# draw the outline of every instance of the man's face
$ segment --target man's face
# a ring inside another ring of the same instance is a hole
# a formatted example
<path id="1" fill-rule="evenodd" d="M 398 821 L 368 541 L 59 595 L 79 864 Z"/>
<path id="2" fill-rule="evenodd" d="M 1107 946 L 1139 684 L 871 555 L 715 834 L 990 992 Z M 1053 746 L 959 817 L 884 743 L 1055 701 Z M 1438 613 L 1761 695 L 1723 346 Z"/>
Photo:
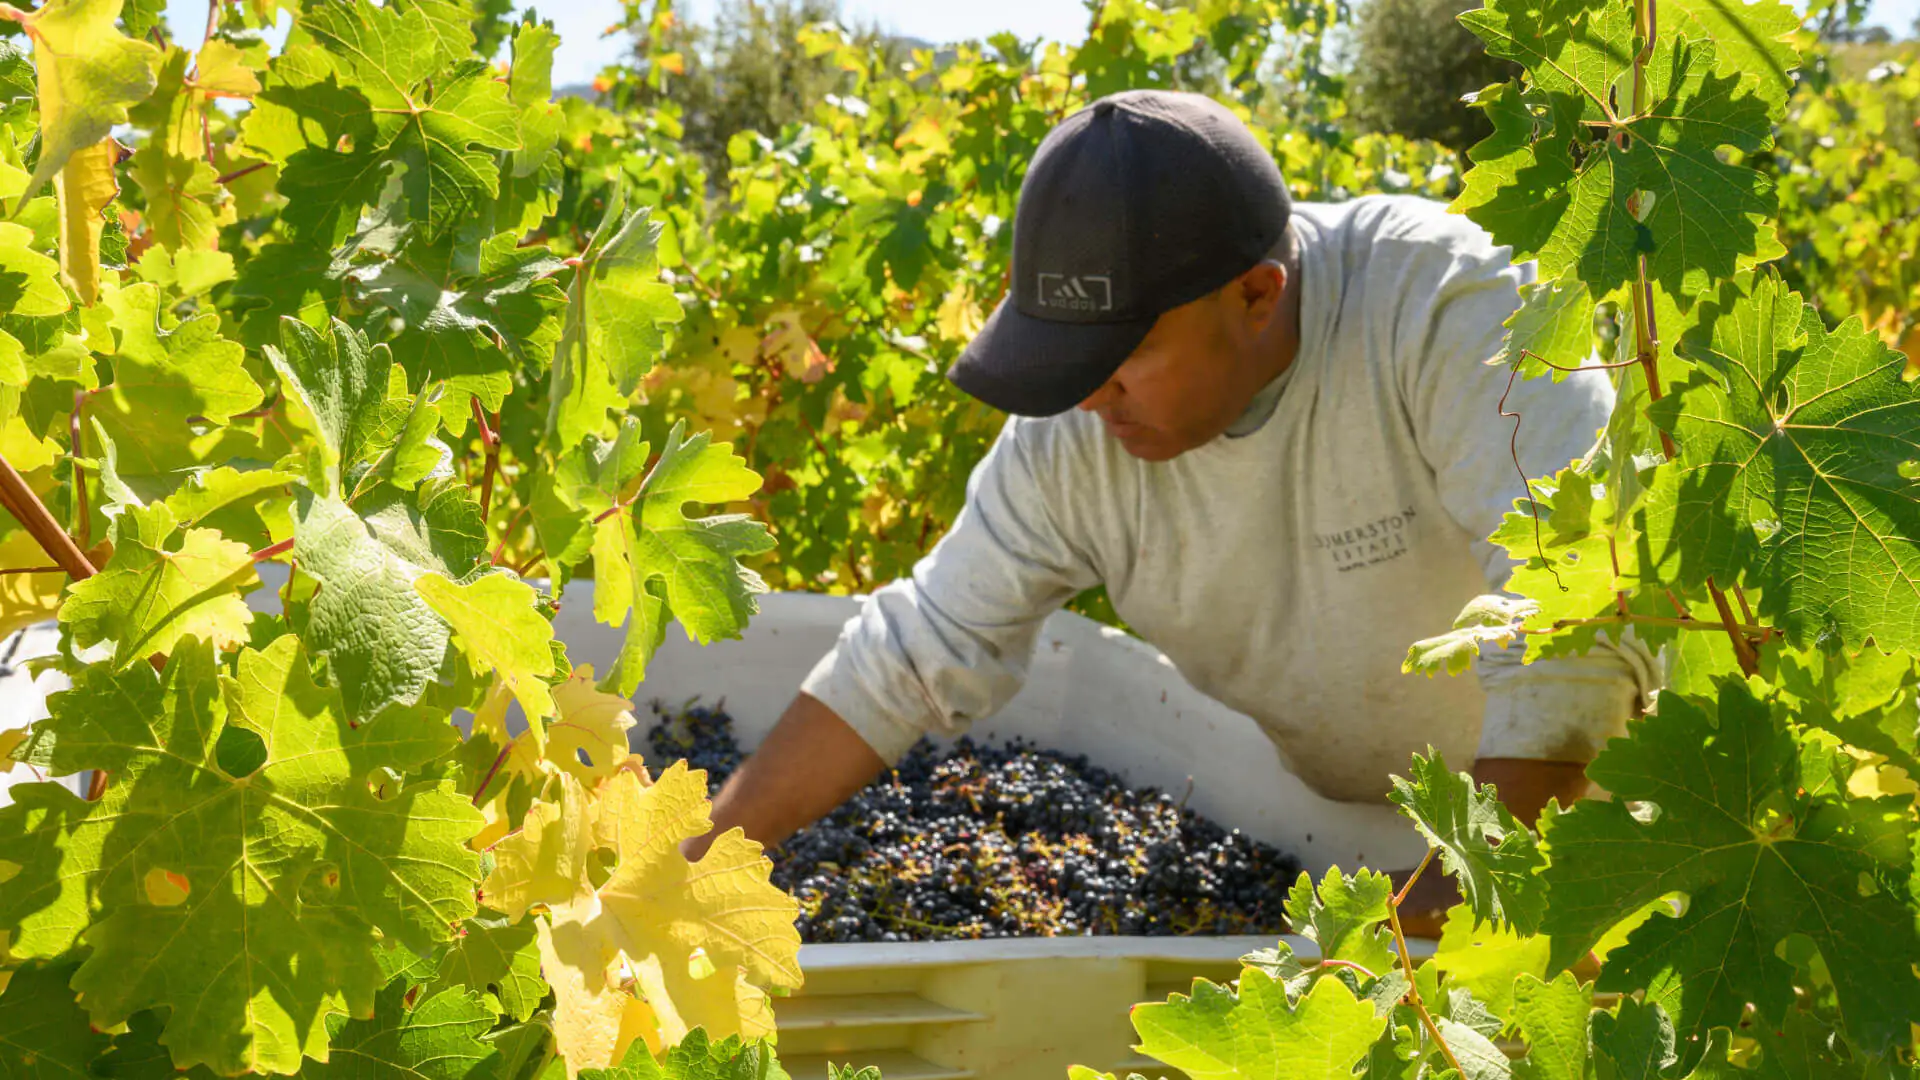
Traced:
<path id="1" fill-rule="evenodd" d="M 1292 357 L 1287 346 L 1284 359 L 1277 357 L 1276 321 L 1286 275 L 1269 262 L 1212 294 L 1164 313 L 1132 354 L 1105 384 L 1077 406 L 1099 415 L 1107 430 L 1132 456 L 1152 462 L 1172 459 L 1217 437 L 1243 413 L 1259 389 Z"/>

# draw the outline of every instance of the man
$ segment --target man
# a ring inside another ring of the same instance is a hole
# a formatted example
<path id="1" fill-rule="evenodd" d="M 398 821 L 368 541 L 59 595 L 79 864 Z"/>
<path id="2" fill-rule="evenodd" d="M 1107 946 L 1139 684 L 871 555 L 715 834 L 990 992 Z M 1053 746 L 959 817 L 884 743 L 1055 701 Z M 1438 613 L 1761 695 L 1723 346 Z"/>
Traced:
<path id="1" fill-rule="evenodd" d="M 1646 655 L 1623 650 L 1520 667 L 1517 649 L 1481 658 L 1478 681 L 1407 676 L 1398 669 L 1409 641 L 1445 628 L 1468 599 L 1502 585 L 1512 563 L 1486 540 L 1522 490 L 1497 405 L 1508 373 L 1489 365 L 1533 265 L 1516 266 L 1477 226 L 1431 202 L 1391 196 L 1293 208 L 1275 163 L 1233 113 L 1201 96 L 1150 91 L 1109 96 L 1064 121 L 1040 146 L 1023 186 L 1014 229 L 1011 291 L 948 375 L 963 390 L 1014 415 L 971 479 L 964 512 L 910 577 L 875 592 L 758 751 L 719 794 L 713 820 L 771 845 L 831 810 L 927 732 L 954 732 L 1000 708 L 1021 686 L 1042 619 L 1082 589 L 1103 583 L 1117 611 L 1201 690 L 1258 720 L 1300 778 L 1335 800 L 1382 800 L 1412 752 L 1432 745 L 1498 788 L 1513 811 L 1531 821 L 1550 796 L 1567 803 L 1584 791 L 1583 766 L 1624 723 L 1646 683 Z M 1528 476 L 1550 472 L 1587 451 L 1613 405 L 1610 384 L 1598 373 L 1514 385 L 1509 408 L 1524 414 L 1518 449 Z"/>

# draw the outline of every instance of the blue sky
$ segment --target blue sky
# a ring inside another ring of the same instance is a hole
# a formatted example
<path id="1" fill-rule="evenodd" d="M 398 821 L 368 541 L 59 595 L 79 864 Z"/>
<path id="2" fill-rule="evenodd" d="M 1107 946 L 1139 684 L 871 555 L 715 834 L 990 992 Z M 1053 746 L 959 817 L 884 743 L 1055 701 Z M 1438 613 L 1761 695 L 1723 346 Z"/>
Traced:
<path id="1" fill-rule="evenodd" d="M 1012 30 L 1025 37 L 1076 39 L 1084 32 L 1088 11 L 1080 0 L 842 0 L 843 10 L 854 21 L 878 23 L 882 29 L 935 42 L 983 37 L 1001 30 Z M 538 6 L 544 16 L 553 20 L 563 39 L 555 63 L 556 82 L 586 81 L 601 67 L 619 58 L 625 49 L 622 38 L 601 38 L 600 33 L 618 17 L 619 0 L 551 0 Z M 1907 32 L 1920 12 L 1920 0 L 1874 0 L 1869 22 L 1884 25 L 1901 35 Z M 206 17 L 206 0 L 168 0 L 169 22 L 184 42 L 195 42 Z M 711 11 L 715 0 L 682 0 L 682 10 L 696 19 Z"/>

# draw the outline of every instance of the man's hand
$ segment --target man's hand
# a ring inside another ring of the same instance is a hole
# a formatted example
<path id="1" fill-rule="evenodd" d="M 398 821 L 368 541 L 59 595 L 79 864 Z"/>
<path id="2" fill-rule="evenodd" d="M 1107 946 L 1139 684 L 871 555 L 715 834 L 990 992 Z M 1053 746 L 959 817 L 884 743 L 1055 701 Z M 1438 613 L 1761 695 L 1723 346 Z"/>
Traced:
<path id="1" fill-rule="evenodd" d="M 1548 801 L 1556 798 L 1563 808 L 1586 794 L 1589 788 L 1583 765 L 1575 763 L 1496 758 L 1477 761 L 1472 774 L 1478 784 L 1494 784 L 1502 802 L 1516 818 L 1532 829 Z M 1399 912 L 1403 931 L 1410 937 L 1438 938 L 1444 926 L 1446 910 L 1462 900 L 1455 881 L 1441 872 L 1436 859 L 1414 884 Z M 1391 874 L 1396 890 L 1404 888 L 1411 870 Z"/>
<path id="2" fill-rule="evenodd" d="M 732 775 L 714 801 L 712 832 L 683 842 L 681 849 L 688 859 L 703 857 L 715 837 L 738 825 L 747 835 L 770 849 L 834 809 L 879 773 L 886 764 L 846 722 L 821 701 L 803 693 L 798 694 L 762 744 Z"/>

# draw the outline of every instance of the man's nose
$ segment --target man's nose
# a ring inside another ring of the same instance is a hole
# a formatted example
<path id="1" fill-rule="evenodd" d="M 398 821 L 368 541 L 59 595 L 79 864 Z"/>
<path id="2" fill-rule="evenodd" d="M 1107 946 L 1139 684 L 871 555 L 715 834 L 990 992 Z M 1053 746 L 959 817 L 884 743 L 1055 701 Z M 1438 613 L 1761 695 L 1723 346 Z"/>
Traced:
<path id="1" fill-rule="evenodd" d="M 1110 404 L 1116 392 L 1115 380 L 1109 379 L 1079 403 L 1077 408 L 1084 411 L 1097 411 L 1103 406 Z"/>

